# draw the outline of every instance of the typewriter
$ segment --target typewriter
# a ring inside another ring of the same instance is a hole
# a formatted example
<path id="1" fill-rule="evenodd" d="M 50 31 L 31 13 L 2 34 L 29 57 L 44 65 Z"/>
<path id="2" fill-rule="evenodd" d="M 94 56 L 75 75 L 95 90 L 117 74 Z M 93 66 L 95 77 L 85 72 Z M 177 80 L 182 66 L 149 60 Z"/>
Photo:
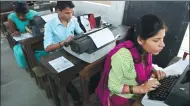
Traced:
<path id="1" fill-rule="evenodd" d="M 148 98 L 148 99 L 153 100 L 162 101 L 166 104 L 170 106 L 190 106 L 190 95 L 189 91 L 190 87 L 190 73 L 189 64 L 184 71 L 182 75 L 178 75 L 168 76 L 165 78 L 159 81 L 161 84 L 156 90 L 152 91 L 147 94 Z"/>
<path id="2" fill-rule="evenodd" d="M 44 26 L 46 22 L 44 20 L 41 16 L 36 16 L 36 18 L 35 16 L 33 20 L 30 20 L 30 22 L 28 26 L 27 25 L 26 30 L 34 36 L 38 36 L 43 35 L 44 31 Z"/>
<path id="3" fill-rule="evenodd" d="M 152 91 L 147 94 L 148 95 L 148 99 L 155 100 L 163 101 L 166 100 L 166 99 L 174 85 L 175 85 L 177 81 L 180 77 L 180 75 L 174 75 L 176 76 L 172 75 L 174 76 L 169 76 L 159 81 L 161 85 L 162 86 L 159 86 L 156 90 Z"/>

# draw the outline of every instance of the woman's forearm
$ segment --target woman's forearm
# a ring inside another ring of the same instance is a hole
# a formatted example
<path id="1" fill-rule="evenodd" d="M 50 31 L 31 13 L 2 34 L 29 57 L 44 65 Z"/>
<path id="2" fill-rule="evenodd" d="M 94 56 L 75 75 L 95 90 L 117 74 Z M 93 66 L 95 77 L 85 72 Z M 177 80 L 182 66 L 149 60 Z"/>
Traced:
<path id="1" fill-rule="evenodd" d="M 133 94 L 143 94 L 141 90 L 141 86 L 132 86 L 132 90 L 131 88 Z M 124 91 L 123 92 L 127 94 L 130 94 L 131 93 L 130 88 L 128 85 L 124 85 Z"/>

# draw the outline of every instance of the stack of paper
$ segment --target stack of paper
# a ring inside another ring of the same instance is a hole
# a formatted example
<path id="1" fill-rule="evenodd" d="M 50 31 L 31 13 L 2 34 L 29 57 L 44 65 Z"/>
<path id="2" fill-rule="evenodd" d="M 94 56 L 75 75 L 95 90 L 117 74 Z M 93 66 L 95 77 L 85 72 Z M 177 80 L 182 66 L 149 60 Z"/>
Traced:
<path id="1" fill-rule="evenodd" d="M 21 36 L 16 36 L 12 38 L 15 39 L 17 41 L 23 40 L 29 38 L 34 37 L 29 33 L 25 33 L 23 34 L 19 35 Z"/>
<path id="2" fill-rule="evenodd" d="M 162 71 L 163 69 L 164 68 L 160 67 L 156 64 L 152 64 L 152 66 L 153 66 L 155 70 L 159 70 Z"/>
<path id="3" fill-rule="evenodd" d="M 74 64 L 72 63 L 64 57 L 62 56 L 58 58 L 48 62 L 58 73 L 63 71 L 69 68 L 74 66 Z"/>
<path id="4" fill-rule="evenodd" d="M 182 74 L 187 66 L 188 64 L 189 66 L 189 60 L 188 59 L 184 60 L 180 59 L 182 60 L 180 60 L 177 62 L 163 69 L 163 70 L 166 74 L 167 76 L 170 75 L 175 75 Z"/>

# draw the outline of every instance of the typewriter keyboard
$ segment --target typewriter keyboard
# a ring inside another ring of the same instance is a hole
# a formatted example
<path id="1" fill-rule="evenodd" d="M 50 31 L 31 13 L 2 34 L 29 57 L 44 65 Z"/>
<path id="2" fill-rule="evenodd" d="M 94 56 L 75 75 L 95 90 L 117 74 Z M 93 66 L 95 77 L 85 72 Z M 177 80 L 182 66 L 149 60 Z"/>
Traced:
<path id="1" fill-rule="evenodd" d="M 148 99 L 154 100 L 165 101 L 166 98 L 177 81 L 179 79 L 180 75 L 175 75 L 177 76 L 169 76 L 159 81 L 161 85 L 155 90 L 154 91 L 150 91 L 147 95 L 148 95 Z"/>

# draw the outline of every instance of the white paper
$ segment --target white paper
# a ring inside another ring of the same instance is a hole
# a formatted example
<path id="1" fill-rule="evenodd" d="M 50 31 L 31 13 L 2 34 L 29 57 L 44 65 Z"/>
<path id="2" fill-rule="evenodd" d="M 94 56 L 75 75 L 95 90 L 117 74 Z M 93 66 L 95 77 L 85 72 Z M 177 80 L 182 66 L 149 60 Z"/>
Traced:
<path id="1" fill-rule="evenodd" d="M 53 12 L 55 12 L 55 8 L 53 8 Z"/>
<path id="2" fill-rule="evenodd" d="M 74 66 L 74 64 L 72 63 L 64 57 L 62 56 L 58 58 L 48 62 L 58 73 L 63 71 L 69 68 Z"/>
<path id="3" fill-rule="evenodd" d="M 160 67 L 156 64 L 152 64 L 152 66 L 153 66 L 155 70 L 161 70 L 162 72 L 163 68 L 161 67 Z"/>
<path id="4" fill-rule="evenodd" d="M 80 16 L 80 19 L 82 24 L 87 32 L 91 30 L 90 24 L 89 20 L 84 17 L 85 16 Z"/>
<path id="5" fill-rule="evenodd" d="M 21 34 L 21 35 L 17 37 L 18 36 L 13 37 L 13 39 L 15 39 L 17 41 L 23 40 L 29 38 L 34 37 L 29 33 L 23 33 L 25 34 Z"/>
<path id="6" fill-rule="evenodd" d="M 45 20 L 43 21 L 47 22 L 51 20 L 55 17 L 59 15 L 56 13 L 52 13 L 54 14 L 50 14 L 42 16 L 41 17 Z"/>
<path id="7" fill-rule="evenodd" d="M 88 15 L 84 15 L 84 18 L 88 19 Z"/>
<path id="8" fill-rule="evenodd" d="M 148 99 L 147 93 L 143 98 L 142 100 L 142 104 L 145 106 L 169 106 L 163 102 L 165 101 L 152 100 Z"/>
<path id="9" fill-rule="evenodd" d="M 104 28 L 106 29 L 103 29 L 94 33 L 93 33 L 87 36 L 90 36 L 94 42 L 97 48 L 99 48 L 112 41 L 115 39 L 113 34 L 108 28 Z"/>
<path id="10" fill-rule="evenodd" d="M 180 59 L 182 60 L 180 60 L 177 62 L 163 69 L 163 70 L 166 74 L 167 76 L 170 75 L 175 75 L 182 74 L 185 69 L 187 66 L 188 64 L 189 66 L 189 60 L 188 59 L 184 60 Z"/>

